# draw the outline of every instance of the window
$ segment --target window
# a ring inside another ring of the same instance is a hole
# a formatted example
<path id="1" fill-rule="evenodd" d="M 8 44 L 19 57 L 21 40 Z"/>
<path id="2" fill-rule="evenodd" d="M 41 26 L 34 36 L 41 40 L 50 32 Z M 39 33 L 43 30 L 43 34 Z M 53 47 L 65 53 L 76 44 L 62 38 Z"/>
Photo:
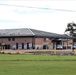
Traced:
<path id="1" fill-rule="evenodd" d="M 8 41 L 11 41 L 11 38 L 8 38 Z"/>
<path id="2" fill-rule="evenodd" d="M 15 38 L 12 38 L 12 41 L 15 41 Z"/>
<path id="3" fill-rule="evenodd" d="M 15 41 L 15 38 L 8 38 L 8 41 Z"/>

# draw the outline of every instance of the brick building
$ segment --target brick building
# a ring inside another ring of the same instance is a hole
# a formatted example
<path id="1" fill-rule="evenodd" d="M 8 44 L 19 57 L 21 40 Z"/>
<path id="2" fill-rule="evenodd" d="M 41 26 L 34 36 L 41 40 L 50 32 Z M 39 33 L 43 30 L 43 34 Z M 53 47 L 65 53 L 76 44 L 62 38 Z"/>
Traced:
<path id="1" fill-rule="evenodd" d="M 25 28 L 21 28 L 23 29 L 4 29 L 0 30 L 0 47 L 4 47 L 6 49 L 44 49 L 48 48 L 49 49 L 53 49 L 56 45 L 60 44 L 66 47 L 71 47 L 72 43 L 73 45 L 73 41 L 72 37 L 66 35 L 62 35 L 54 33 L 47 32 L 33 29 Z"/>

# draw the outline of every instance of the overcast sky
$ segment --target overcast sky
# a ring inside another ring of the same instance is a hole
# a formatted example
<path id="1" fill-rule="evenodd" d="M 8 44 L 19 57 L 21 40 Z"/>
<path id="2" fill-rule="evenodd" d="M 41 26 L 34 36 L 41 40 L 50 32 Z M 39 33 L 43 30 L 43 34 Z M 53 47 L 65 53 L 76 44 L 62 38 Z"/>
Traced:
<path id="1" fill-rule="evenodd" d="M 71 22 L 75 22 L 76 24 L 76 1 L 74 0 L 66 0 L 68 1 L 62 0 L 41 0 L 43 1 L 39 0 L 6 0 L 8 1 L 4 0 L 0 0 L 0 4 L 16 5 L 21 6 L 39 7 L 42 8 L 40 7 L 44 8 L 48 8 L 51 10 L 46 9 L 29 8 L 25 7 L 9 6 L 4 5 L 0 5 L 0 29 L 9 29 L 16 28 L 14 29 L 19 28 L 29 28 L 41 30 L 52 32 L 56 33 L 63 34 L 67 25 L 67 23 Z M 53 9 L 58 9 L 60 10 L 52 10 Z M 61 12 L 60 9 L 64 9 Z M 72 11 L 69 11 L 70 10 Z"/>

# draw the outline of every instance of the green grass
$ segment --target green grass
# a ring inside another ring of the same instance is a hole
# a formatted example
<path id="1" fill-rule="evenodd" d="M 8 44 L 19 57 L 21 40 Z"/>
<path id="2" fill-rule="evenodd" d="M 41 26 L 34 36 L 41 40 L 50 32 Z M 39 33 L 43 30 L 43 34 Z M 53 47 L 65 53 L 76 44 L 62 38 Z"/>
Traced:
<path id="1" fill-rule="evenodd" d="M 12 54 L 0 54 L 0 75 L 76 75 L 76 56 L 55 56 L 53 55 L 54 56 L 48 55 L 22 55 L 16 54 L 18 55 Z"/>

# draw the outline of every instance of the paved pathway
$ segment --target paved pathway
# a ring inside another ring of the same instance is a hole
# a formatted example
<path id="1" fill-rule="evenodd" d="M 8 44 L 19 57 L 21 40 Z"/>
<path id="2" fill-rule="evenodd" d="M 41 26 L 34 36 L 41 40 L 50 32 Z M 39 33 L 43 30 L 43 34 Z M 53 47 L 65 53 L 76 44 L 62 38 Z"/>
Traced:
<path id="1" fill-rule="evenodd" d="M 0 52 L 11 53 L 19 53 L 23 54 L 30 53 L 44 53 L 53 54 L 57 53 L 58 54 L 64 53 L 65 54 L 72 53 L 72 50 L 1 50 Z"/>

